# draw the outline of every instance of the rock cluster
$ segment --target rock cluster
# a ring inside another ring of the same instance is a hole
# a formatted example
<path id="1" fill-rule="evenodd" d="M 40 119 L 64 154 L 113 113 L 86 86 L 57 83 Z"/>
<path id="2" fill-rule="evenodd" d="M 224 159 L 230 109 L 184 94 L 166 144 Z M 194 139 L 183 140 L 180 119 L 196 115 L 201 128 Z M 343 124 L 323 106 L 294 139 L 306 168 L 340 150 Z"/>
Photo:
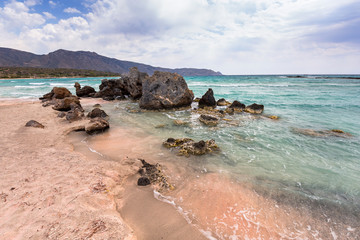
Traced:
<path id="1" fill-rule="evenodd" d="M 167 177 L 165 175 L 162 170 L 162 166 L 158 163 L 154 165 L 147 162 L 143 159 L 139 159 L 142 163 L 143 167 L 139 169 L 139 173 L 141 176 L 138 180 L 137 184 L 140 186 L 144 186 L 152 184 L 154 184 L 158 185 L 159 190 L 172 190 L 175 188 L 168 181 Z"/>
<path id="2" fill-rule="evenodd" d="M 157 71 L 149 78 L 144 79 L 142 86 L 142 96 L 139 103 L 140 108 L 152 110 L 177 108 L 190 106 L 194 97 L 193 93 L 188 87 L 186 82 L 182 76 L 176 73 L 162 72 Z"/>
<path id="3" fill-rule="evenodd" d="M 176 148 L 178 151 L 178 155 L 182 155 L 186 156 L 193 155 L 204 155 L 204 154 L 213 152 L 219 150 L 219 147 L 218 147 L 213 139 L 205 141 L 202 140 L 196 143 L 193 139 L 187 138 L 176 139 L 172 138 L 168 138 L 164 143 L 163 141 L 163 146 L 167 147 L 168 148 Z"/>
<path id="4" fill-rule="evenodd" d="M 44 104 L 43 105 L 44 107 L 52 105 L 54 110 L 61 111 L 58 115 L 60 117 L 65 117 L 67 121 L 72 122 L 84 119 L 85 115 L 79 99 L 77 96 L 73 96 L 69 90 L 65 88 L 59 87 L 54 87 L 51 92 L 47 93 L 40 98 Z M 102 110 L 98 108 L 94 108 L 87 116 L 91 119 L 85 126 L 79 129 L 85 130 L 88 134 L 92 134 L 102 132 L 109 128 L 109 122 L 107 121 L 108 115 Z M 81 89 L 79 84 L 75 86 L 77 86 Z"/>

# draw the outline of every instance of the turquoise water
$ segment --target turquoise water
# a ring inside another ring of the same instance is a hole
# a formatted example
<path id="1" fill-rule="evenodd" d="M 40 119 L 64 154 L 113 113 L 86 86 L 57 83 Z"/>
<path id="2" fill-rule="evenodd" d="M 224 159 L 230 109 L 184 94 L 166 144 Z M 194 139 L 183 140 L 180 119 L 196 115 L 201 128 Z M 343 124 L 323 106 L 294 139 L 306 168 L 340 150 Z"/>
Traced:
<path id="1" fill-rule="evenodd" d="M 359 238 L 360 204 L 360 81 L 359 76 L 332 76 L 308 76 L 304 78 L 294 78 L 283 76 L 229 76 L 187 77 L 186 81 L 196 97 L 201 97 L 209 87 L 213 89 L 216 99 L 224 98 L 230 101 L 237 100 L 247 105 L 254 103 L 263 104 L 265 108 L 264 114 L 279 116 L 279 120 L 273 120 L 263 117 L 255 117 L 249 114 L 237 114 L 225 117 L 231 119 L 233 124 L 223 121 L 217 128 L 210 128 L 199 123 L 197 119 L 199 115 L 188 110 L 163 112 L 150 112 L 130 113 L 127 109 L 138 109 L 137 103 L 129 102 L 119 102 L 109 106 L 104 106 L 106 111 L 111 111 L 111 125 L 140 127 L 148 133 L 164 140 L 169 137 L 189 137 L 196 140 L 207 139 L 214 139 L 221 149 L 220 153 L 206 157 L 194 158 L 202 161 L 193 161 L 194 168 L 199 167 L 218 172 L 225 171 L 238 181 L 251 183 L 257 193 L 274 199 L 279 202 L 304 206 L 321 214 L 337 219 L 335 223 L 344 222 L 352 235 L 348 239 Z M 46 79 L 0 80 L 0 98 L 35 98 L 47 93 L 55 86 L 65 86 L 74 92 L 73 83 L 77 81 L 84 85 L 91 85 L 97 90 L 102 78 L 93 78 L 89 79 Z M 337 137 L 333 136 L 315 137 L 301 134 L 293 131 L 298 128 L 303 129 L 323 130 L 340 129 L 351 134 L 353 137 Z M 173 126 L 174 118 L 189 122 L 189 126 Z M 337 232 L 330 236 L 347 236 L 348 232 Z M 154 128 L 160 124 L 166 124 L 166 128 Z M 193 108 L 198 106 L 194 103 Z"/>

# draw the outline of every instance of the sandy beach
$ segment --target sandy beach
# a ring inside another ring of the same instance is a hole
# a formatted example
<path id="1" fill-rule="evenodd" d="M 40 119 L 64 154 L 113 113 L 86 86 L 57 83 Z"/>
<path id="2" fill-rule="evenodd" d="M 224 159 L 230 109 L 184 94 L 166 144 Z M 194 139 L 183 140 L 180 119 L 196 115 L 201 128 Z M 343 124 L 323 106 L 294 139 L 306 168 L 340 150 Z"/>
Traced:
<path id="1" fill-rule="evenodd" d="M 0 145 L 0 239 L 163 239 L 182 239 L 186 236 L 196 239 L 204 238 L 197 230 L 187 223 L 177 211 L 169 205 L 154 199 L 151 189 L 142 189 L 136 186 L 135 182 L 126 182 L 127 177 L 136 175 L 141 163 L 135 158 L 128 157 L 119 162 L 102 160 L 98 155 L 89 151 L 84 154 L 74 150 L 68 139 L 67 133 L 72 128 L 85 123 L 81 121 L 71 123 L 57 117 L 58 113 L 49 107 L 44 109 L 38 101 L 8 101 L 0 103 L 0 122 L 1 126 Z M 43 124 L 45 128 L 39 128 L 25 127 L 26 121 L 35 120 Z M 91 100 L 87 102 L 82 101 L 83 106 L 95 104 Z M 120 210 L 121 206 L 129 224 L 125 222 Z M 148 220 L 153 220 L 152 225 L 145 224 Z M 163 213 L 152 217 L 155 211 Z M 161 224 L 156 224 L 160 218 L 164 218 Z M 165 217 L 173 219 L 170 223 Z M 153 231 L 152 226 L 158 227 Z M 136 207 L 139 203 L 143 207 Z"/>

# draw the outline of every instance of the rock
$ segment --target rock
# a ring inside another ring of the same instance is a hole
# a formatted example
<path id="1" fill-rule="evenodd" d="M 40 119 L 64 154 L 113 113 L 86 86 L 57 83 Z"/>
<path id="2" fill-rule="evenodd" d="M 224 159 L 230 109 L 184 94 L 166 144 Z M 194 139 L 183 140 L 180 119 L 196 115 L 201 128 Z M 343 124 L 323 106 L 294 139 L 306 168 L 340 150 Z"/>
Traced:
<path id="1" fill-rule="evenodd" d="M 60 118 L 62 118 L 66 116 L 66 113 L 64 112 L 60 112 L 57 116 Z"/>
<path id="2" fill-rule="evenodd" d="M 102 106 L 99 104 L 95 104 L 94 103 L 93 108 L 100 108 Z"/>
<path id="3" fill-rule="evenodd" d="M 140 177 L 138 180 L 137 185 L 140 186 L 146 186 L 151 184 L 151 183 L 148 177 Z"/>
<path id="4" fill-rule="evenodd" d="M 317 130 L 309 129 L 293 128 L 292 130 L 293 132 L 308 136 L 315 137 L 340 137 L 345 138 L 352 137 L 352 134 L 348 133 L 338 129 L 326 130 Z"/>
<path id="5" fill-rule="evenodd" d="M 32 120 L 28 121 L 25 125 L 25 127 L 29 127 L 40 128 L 45 128 L 43 127 L 45 126 L 40 123 L 34 120 Z"/>
<path id="6" fill-rule="evenodd" d="M 95 108 L 90 112 L 88 113 L 87 117 L 92 118 L 96 118 L 98 117 L 106 119 L 109 116 L 104 112 L 106 111 L 104 111 L 99 108 Z"/>
<path id="7" fill-rule="evenodd" d="M 149 77 L 147 73 L 143 73 L 138 71 L 137 67 L 132 67 L 129 73 L 122 75 L 120 79 L 104 79 L 99 87 L 100 91 L 95 94 L 94 93 L 94 97 L 100 97 L 106 100 L 113 100 L 117 99 L 118 100 L 125 99 L 125 96 L 129 96 L 133 99 L 139 99 L 142 95 L 142 82 Z"/>
<path id="8" fill-rule="evenodd" d="M 167 177 L 166 176 L 163 172 L 162 170 L 162 166 L 158 163 L 154 165 L 147 162 L 143 159 L 139 159 L 142 163 L 142 168 L 138 171 L 141 175 L 142 177 L 138 179 L 138 185 L 143 184 L 145 184 L 140 186 L 144 186 L 150 184 L 156 184 L 159 190 L 173 190 L 174 188 L 168 181 Z"/>
<path id="9" fill-rule="evenodd" d="M 180 126 L 184 126 L 189 124 L 190 123 L 180 120 L 175 120 L 173 121 L 174 125 Z"/>
<path id="10" fill-rule="evenodd" d="M 211 126 L 215 126 L 219 123 L 219 119 L 216 117 L 209 115 L 202 114 L 201 116 L 200 114 L 199 121 L 205 124 L 206 125 Z"/>
<path id="11" fill-rule="evenodd" d="M 199 108 L 202 108 L 206 106 L 212 107 L 216 107 L 216 101 L 213 94 L 213 91 L 210 87 L 207 92 L 202 96 L 198 103 Z"/>
<path id="12" fill-rule="evenodd" d="M 229 107 L 230 108 L 234 109 L 235 112 L 240 112 L 244 111 L 245 107 L 245 104 L 243 104 L 240 102 L 235 100 Z"/>
<path id="13" fill-rule="evenodd" d="M 62 87 L 54 87 L 51 92 L 47 93 L 48 94 L 42 95 L 44 96 L 38 99 L 42 100 L 46 100 L 45 101 L 53 99 L 64 99 L 64 98 L 72 96 L 71 92 L 66 88 Z"/>
<path id="14" fill-rule="evenodd" d="M 199 108 L 192 111 L 201 115 L 203 114 L 205 115 L 209 115 L 214 116 L 220 118 L 224 117 L 225 116 L 225 112 L 222 110 L 221 110 L 211 107 L 205 106 L 207 107 Z"/>
<path id="15" fill-rule="evenodd" d="M 85 86 L 81 88 L 81 85 L 77 82 L 75 82 L 74 86 L 76 89 L 76 95 L 79 97 L 89 97 L 94 96 L 94 95 L 96 92 L 94 88 L 89 86 Z"/>
<path id="16" fill-rule="evenodd" d="M 179 150 L 178 153 L 180 155 L 189 156 L 190 154 L 195 155 L 201 155 L 215 151 L 218 151 L 219 149 L 215 142 L 216 141 L 211 139 L 211 140 L 195 142 L 195 141 L 189 138 L 176 139 L 172 138 L 168 138 L 164 143 L 163 141 L 163 146 L 167 147 L 168 148 L 175 148 Z"/>
<path id="17" fill-rule="evenodd" d="M 80 102 L 78 98 L 74 96 L 70 96 L 72 97 L 67 97 L 63 99 L 54 99 L 54 104 L 53 108 L 54 110 L 63 111 L 67 111 L 71 110 L 71 107 L 75 105 L 77 105 L 81 108 L 82 108 Z"/>
<path id="18" fill-rule="evenodd" d="M 91 119 L 90 122 L 85 125 L 85 129 L 86 133 L 91 134 L 104 132 L 105 130 L 109 128 L 109 122 L 106 120 L 102 118 L 93 118 L 95 119 Z"/>
<path id="19" fill-rule="evenodd" d="M 192 102 L 194 96 L 192 91 L 188 87 L 186 82 L 182 76 L 176 73 L 162 72 L 156 71 L 151 77 L 144 80 L 142 86 L 142 96 L 139 104 L 140 108 L 153 110 L 162 109 L 168 109 L 184 107 L 190 106 Z"/>
<path id="20" fill-rule="evenodd" d="M 217 106 L 227 106 L 231 105 L 231 103 L 227 101 L 223 98 L 220 99 L 216 102 Z"/>
<path id="21" fill-rule="evenodd" d="M 84 117 L 84 113 L 83 113 L 82 109 L 81 109 L 77 107 L 71 110 L 66 113 L 66 120 L 69 120 L 67 121 L 72 122 L 80 120 Z"/>
<path id="22" fill-rule="evenodd" d="M 201 98 L 197 97 L 192 101 L 195 102 L 199 102 Z"/>
<path id="23" fill-rule="evenodd" d="M 245 108 L 245 111 L 249 113 L 256 114 L 260 114 L 262 113 L 264 109 L 264 105 L 261 105 L 254 103 L 250 105 Z"/>

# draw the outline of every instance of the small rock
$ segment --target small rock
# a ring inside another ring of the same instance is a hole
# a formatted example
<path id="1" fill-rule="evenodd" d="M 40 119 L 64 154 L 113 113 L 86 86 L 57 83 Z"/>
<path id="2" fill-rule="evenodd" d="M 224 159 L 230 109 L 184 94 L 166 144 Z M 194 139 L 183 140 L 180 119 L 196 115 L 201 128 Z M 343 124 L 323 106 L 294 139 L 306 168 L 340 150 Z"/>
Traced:
<path id="1" fill-rule="evenodd" d="M 245 108 L 245 111 L 249 113 L 256 114 L 260 114 L 262 113 L 264 109 L 264 105 L 261 105 L 254 103 L 250 105 Z"/>
<path id="2" fill-rule="evenodd" d="M 211 126 L 215 126 L 219 123 L 219 119 L 216 117 L 209 115 L 202 114 L 199 118 L 200 119 L 198 120 L 206 125 Z"/>
<path id="3" fill-rule="evenodd" d="M 102 106 L 99 104 L 95 104 L 94 103 L 93 108 L 100 108 Z"/>
<path id="4" fill-rule="evenodd" d="M 69 120 L 67 121 L 72 122 L 80 120 L 84 117 L 84 113 L 83 113 L 82 109 L 78 108 L 74 108 L 74 109 L 66 113 L 66 120 Z"/>
<path id="5" fill-rule="evenodd" d="M 43 128 L 45 128 L 43 127 L 45 126 L 40 123 L 34 120 L 31 120 L 27 122 L 25 126 L 28 127 Z"/>
<path id="6" fill-rule="evenodd" d="M 57 116 L 60 118 L 62 118 L 66 116 L 66 113 L 64 112 L 59 112 L 59 114 Z"/>
<path id="7" fill-rule="evenodd" d="M 87 117 L 92 118 L 101 117 L 99 118 L 104 118 L 104 119 L 108 117 L 108 115 L 104 112 L 106 111 L 104 111 L 99 108 L 95 108 L 90 112 L 88 113 Z"/>
<path id="8" fill-rule="evenodd" d="M 230 109 L 231 107 L 234 111 L 235 112 L 240 112 L 244 111 L 245 107 L 245 104 L 244 104 L 240 102 L 235 100 L 229 107 Z"/>
<path id="9" fill-rule="evenodd" d="M 148 177 L 140 177 L 138 180 L 137 185 L 142 186 L 146 186 L 151 184 L 151 183 Z"/>
<path id="10" fill-rule="evenodd" d="M 231 105 L 231 103 L 227 101 L 223 98 L 220 99 L 216 102 L 217 106 L 227 106 Z"/>
<path id="11" fill-rule="evenodd" d="M 102 118 L 93 118 L 95 119 L 91 119 L 90 122 L 85 125 L 85 129 L 86 133 L 91 134 L 104 132 L 105 130 L 109 128 L 109 122 L 106 120 Z"/>
<path id="12" fill-rule="evenodd" d="M 215 100 L 213 91 L 210 87 L 207 92 L 203 95 L 201 99 L 200 99 L 198 104 L 199 108 L 202 108 L 206 106 L 212 107 L 216 107 L 216 100 Z"/>
<path id="13" fill-rule="evenodd" d="M 175 120 L 173 121 L 174 125 L 181 126 L 188 125 L 188 122 L 187 122 L 180 120 Z"/>

